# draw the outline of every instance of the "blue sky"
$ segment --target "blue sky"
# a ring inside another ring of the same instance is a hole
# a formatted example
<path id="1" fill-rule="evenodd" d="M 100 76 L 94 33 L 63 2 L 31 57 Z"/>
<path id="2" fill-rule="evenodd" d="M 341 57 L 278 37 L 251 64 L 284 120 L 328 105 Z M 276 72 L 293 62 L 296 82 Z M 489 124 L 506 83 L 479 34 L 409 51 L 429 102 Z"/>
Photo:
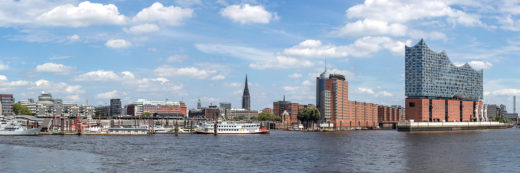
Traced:
<path id="1" fill-rule="evenodd" d="M 36 97 L 43 91 L 51 92 L 54 97 L 83 104 L 87 98 L 90 104 L 107 104 L 110 98 L 122 98 L 124 105 L 139 98 L 182 101 L 194 108 L 199 97 L 205 105 L 231 102 L 234 107 L 240 107 L 241 97 L 245 75 L 249 75 L 252 108 L 259 109 L 272 106 L 272 102 L 279 100 L 285 95 L 288 100 L 304 104 L 315 104 L 315 78 L 324 68 L 324 60 L 327 59 L 328 70 L 347 75 L 350 100 L 389 105 L 402 105 L 404 101 L 404 45 L 414 45 L 422 37 L 435 52 L 445 50 L 452 61 L 457 64 L 469 63 L 475 68 L 484 70 L 485 103 L 507 104 L 511 110 L 512 95 L 520 95 L 519 60 L 517 56 L 520 52 L 520 1 L 397 1 L 372 0 L 360 1 L 334 0 L 322 1 L 304 0 L 278 1 L 256 0 L 218 0 L 214 1 L 186 0 L 153 1 L 145 0 L 79 1 L 75 0 L 3 0 L 0 6 L 0 93 L 13 93 L 18 101 Z"/>

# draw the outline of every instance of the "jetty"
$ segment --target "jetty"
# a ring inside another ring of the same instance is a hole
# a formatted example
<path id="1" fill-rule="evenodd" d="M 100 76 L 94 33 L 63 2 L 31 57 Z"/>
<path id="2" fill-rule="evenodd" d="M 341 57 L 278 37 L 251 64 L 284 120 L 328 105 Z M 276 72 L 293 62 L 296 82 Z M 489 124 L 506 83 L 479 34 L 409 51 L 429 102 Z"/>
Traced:
<path id="1" fill-rule="evenodd" d="M 512 124 L 497 122 L 415 122 L 412 120 L 408 121 L 404 121 L 398 122 L 397 127 L 398 131 L 443 131 L 464 130 L 468 130 L 489 129 L 500 129 L 511 128 Z"/>

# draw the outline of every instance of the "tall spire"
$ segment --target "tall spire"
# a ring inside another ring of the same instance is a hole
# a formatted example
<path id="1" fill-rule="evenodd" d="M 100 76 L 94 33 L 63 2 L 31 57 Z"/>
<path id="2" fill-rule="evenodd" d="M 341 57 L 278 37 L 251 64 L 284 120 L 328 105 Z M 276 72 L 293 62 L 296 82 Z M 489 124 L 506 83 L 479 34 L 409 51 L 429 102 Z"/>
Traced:
<path id="1" fill-rule="evenodd" d="M 327 60 L 325 56 L 325 73 L 327 70 Z"/>
<path id="2" fill-rule="evenodd" d="M 242 98 L 242 107 L 243 109 L 250 110 L 250 95 L 248 87 L 248 78 L 246 73 L 245 85 Z"/>

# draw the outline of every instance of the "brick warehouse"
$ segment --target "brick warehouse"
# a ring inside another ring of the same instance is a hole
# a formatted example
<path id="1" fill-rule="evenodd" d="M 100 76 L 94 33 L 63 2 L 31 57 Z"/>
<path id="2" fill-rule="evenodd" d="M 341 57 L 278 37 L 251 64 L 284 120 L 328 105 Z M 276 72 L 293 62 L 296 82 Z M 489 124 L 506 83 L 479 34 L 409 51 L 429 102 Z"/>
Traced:
<path id="1" fill-rule="evenodd" d="M 322 119 L 320 123 L 320 127 L 325 128 L 330 128 L 341 129 L 345 128 L 349 129 L 356 128 L 374 128 L 378 126 L 378 105 L 376 104 L 351 101 L 348 100 L 348 83 L 343 75 L 339 74 L 328 74 L 326 69 L 316 80 L 316 104 L 322 116 Z"/>
<path id="2" fill-rule="evenodd" d="M 451 122 L 464 122 L 484 120 L 483 107 L 483 71 L 476 71 L 466 63 L 462 66 L 456 66 L 451 63 L 445 52 L 436 53 L 429 49 L 425 42 L 421 39 L 415 46 L 411 47 L 406 46 L 405 51 L 405 72 L 406 82 L 405 89 L 407 98 L 405 102 L 406 110 L 406 119 L 410 120 L 426 122 L 438 122 L 442 121 Z"/>
<path id="3" fill-rule="evenodd" d="M 297 125 L 299 122 L 297 118 L 298 112 L 301 109 L 309 107 L 317 107 L 313 105 L 304 105 L 287 101 L 286 102 L 285 97 L 284 97 L 282 101 L 273 102 L 273 111 L 274 115 L 281 117 L 282 122 L 285 124 Z M 288 115 L 285 116 L 283 115 L 284 111 L 287 111 Z"/>

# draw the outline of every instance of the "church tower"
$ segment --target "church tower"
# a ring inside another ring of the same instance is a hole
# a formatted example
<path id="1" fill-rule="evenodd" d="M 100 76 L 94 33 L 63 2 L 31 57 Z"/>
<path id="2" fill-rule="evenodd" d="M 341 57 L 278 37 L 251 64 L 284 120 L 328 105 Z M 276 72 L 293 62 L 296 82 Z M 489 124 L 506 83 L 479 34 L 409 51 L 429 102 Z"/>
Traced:
<path id="1" fill-rule="evenodd" d="M 250 95 L 248 87 L 248 80 L 247 75 L 246 73 L 245 85 L 244 92 L 243 90 L 242 103 L 242 108 L 248 110 L 250 110 Z"/>

